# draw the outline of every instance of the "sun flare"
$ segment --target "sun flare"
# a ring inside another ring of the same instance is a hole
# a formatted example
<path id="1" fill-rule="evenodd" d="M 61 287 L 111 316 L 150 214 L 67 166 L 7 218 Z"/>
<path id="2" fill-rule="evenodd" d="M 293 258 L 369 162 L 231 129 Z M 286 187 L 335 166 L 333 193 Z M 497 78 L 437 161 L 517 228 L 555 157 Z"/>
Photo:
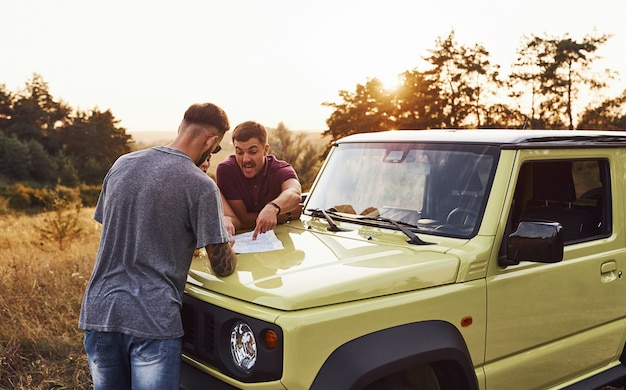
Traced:
<path id="1" fill-rule="evenodd" d="M 393 91 L 397 89 L 401 84 L 401 79 L 400 74 L 395 74 L 388 73 L 390 74 L 384 74 L 376 76 L 377 79 L 379 79 L 383 86 L 385 90 L 389 91 Z"/>

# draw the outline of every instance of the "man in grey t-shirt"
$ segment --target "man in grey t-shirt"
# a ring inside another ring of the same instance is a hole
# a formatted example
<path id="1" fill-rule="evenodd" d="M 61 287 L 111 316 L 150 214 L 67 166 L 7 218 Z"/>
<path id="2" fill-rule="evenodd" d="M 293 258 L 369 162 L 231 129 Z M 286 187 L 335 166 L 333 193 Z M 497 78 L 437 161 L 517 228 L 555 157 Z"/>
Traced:
<path id="1" fill-rule="evenodd" d="M 102 226 L 102 234 L 94 269 L 85 293 L 80 314 L 79 327 L 85 330 L 84 344 L 95 389 L 120 389 L 143 388 L 178 389 L 183 330 L 181 316 L 182 296 L 192 256 L 196 248 L 205 247 L 214 273 L 220 276 L 229 276 L 236 268 L 236 257 L 231 247 L 232 238 L 225 228 L 221 198 L 216 184 L 197 167 L 217 148 L 229 128 L 227 116 L 222 109 L 210 103 L 192 105 L 186 111 L 174 141 L 168 145 L 139 151 L 122 156 L 115 162 L 105 177 L 94 217 Z"/>

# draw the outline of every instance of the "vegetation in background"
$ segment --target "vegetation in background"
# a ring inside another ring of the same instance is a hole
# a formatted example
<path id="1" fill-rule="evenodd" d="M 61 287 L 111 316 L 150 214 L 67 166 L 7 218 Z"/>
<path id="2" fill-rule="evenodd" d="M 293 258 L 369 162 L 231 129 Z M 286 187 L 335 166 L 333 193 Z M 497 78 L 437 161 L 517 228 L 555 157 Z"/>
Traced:
<path id="1" fill-rule="evenodd" d="M 63 186 L 76 187 L 82 183 L 90 185 L 100 184 L 104 175 L 117 157 L 130 151 L 131 136 L 126 134 L 125 129 L 118 126 L 119 122 L 109 110 L 103 112 L 96 108 L 87 112 L 73 110 L 64 102 L 55 100 L 50 94 L 48 85 L 40 75 L 35 74 L 26 84 L 24 89 L 15 93 L 8 92 L 4 84 L 0 85 L 0 174 L 9 179 L 21 182 L 32 182 L 44 185 L 56 185 L 59 181 Z"/>
<path id="2" fill-rule="evenodd" d="M 610 35 L 588 35 L 577 41 L 566 35 L 562 38 L 531 36 L 522 38 L 517 60 L 511 66 L 511 73 L 507 76 L 500 74 L 501 67 L 491 63 L 488 51 L 482 45 L 464 46 L 456 43 L 453 30 L 448 37 L 436 40 L 435 46 L 424 59 L 428 66 L 424 71 L 416 68 L 400 74 L 400 87 L 389 90 L 376 78 L 368 79 L 365 84 L 358 84 L 354 92 L 339 90 L 340 103 L 326 102 L 322 104 L 335 110 L 327 120 L 328 129 L 322 133 L 330 138 L 330 143 L 349 134 L 397 129 L 470 128 L 535 129 L 588 129 L 607 130 L 624 129 L 626 120 L 626 91 L 620 96 L 606 100 L 602 103 L 588 103 L 575 122 L 575 107 L 579 106 L 582 92 L 588 92 L 589 102 L 595 102 L 616 75 L 609 70 L 595 73 L 592 66 L 597 58 L 596 51 L 610 39 Z"/>
<path id="3" fill-rule="evenodd" d="M 80 219 L 82 204 L 78 202 L 56 197 L 53 201 L 51 207 L 51 212 L 43 219 L 43 223 L 38 226 L 39 233 L 42 240 L 57 242 L 59 251 L 62 251 L 74 240 L 80 237 L 82 230 L 80 223 Z"/>
<path id="4" fill-rule="evenodd" d="M 271 145 L 270 154 L 274 154 L 279 159 L 289 162 L 297 173 L 304 192 L 309 190 L 321 165 L 320 158 L 324 149 L 323 142 L 311 142 L 309 134 L 301 132 L 297 134 L 291 131 L 281 122 L 276 129 L 270 129 L 269 134 L 269 142 Z M 316 138 L 321 140 L 321 136 Z"/>
<path id="5" fill-rule="evenodd" d="M 456 43 L 453 30 L 447 37 L 436 39 L 434 48 L 423 58 L 428 66 L 423 71 L 416 67 L 399 75 L 401 83 L 398 88 L 388 89 L 376 78 L 368 79 L 364 85 L 358 84 L 354 92 L 338 91 L 342 102 L 326 102 L 322 104 L 335 109 L 327 120 L 328 129 L 321 133 L 327 148 L 335 140 L 353 133 L 409 129 L 453 128 L 604 129 L 608 130 L 625 129 L 626 93 L 607 99 L 600 94 L 617 75 L 609 70 L 595 73 L 592 66 L 597 58 L 596 51 L 612 37 L 606 34 L 588 35 L 577 41 L 566 35 L 561 38 L 538 36 L 522 37 L 517 59 L 511 66 L 510 74 L 502 75 L 500 65 L 492 64 L 488 50 L 480 44 L 465 46 Z M 78 111 L 51 96 L 46 82 L 36 73 L 23 90 L 13 93 L 0 84 L 0 199 L 0 213 L 9 203 L 9 208 L 23 207 L 28 200 L 18 195 L 27 191 L 12 186 L 17 183 L 38 191 L 58 184 L 76 188 L 99 186 L 106 172 L 117 157 L 132 150 L 133 141 L 109 110 Z M 303 133 L 298 134 L 288 130 L 282 122 L 271 134 L 272 153 L 294 165 L 306 191 L 312 183 L 325 153 Z M 580 97 L 584 92 L 591 97 L 586 107 L 578 115 L 575 108 L 581 106 Z M 92 201 L 85 206 L 92 206 L 98 197 L 82 196 Z"/>
<path id="6" fill-rule="evenodd" d="M 91 380 L 82 344 L 83 332 L 77 328 L 81 300 L 94 263 L 100 232 L 99 225 L 92 220 L 93 208 L 80 210 L 76 226 L 82 231 L 74 240 L 65 244 L 62 251 L 55 239 L 39 239 L 39 228 L 46 219 L 56 219 L 54 212 L 28 216 L 5 215 L 0 218 L 0 229 L 3 233 L 0 237 L 0 285 L 2 289 L 0 296 L 0 388 L 37 390 L 60 389 L 91 389 Z"/>
<path id="7" fill-rule="evenodd" d="M 90 207 L 95 205 L 104 176 L 115 160 L 122 154 L 152 145 L 134 145 L 134 141 L 109 110 L 73 111 L 69 105 L 52 97 L 47 84 L 40 75 L 34 74 L 23 90 L 13 93 L 0 83 L 0 214 L 13 210 L 43 211 L 48 204 L 44 201 L 57 185 L 78 189 L 80 200 L 83 205 Z M 272 139 L 272 153 L 293 164 L 305 187 L 310 186 L 317 172 L 319 156 L 323 150 L 323 142 L 315 143 L 308 142 L 310 134 L 295 135 L 280 123 Z"/>

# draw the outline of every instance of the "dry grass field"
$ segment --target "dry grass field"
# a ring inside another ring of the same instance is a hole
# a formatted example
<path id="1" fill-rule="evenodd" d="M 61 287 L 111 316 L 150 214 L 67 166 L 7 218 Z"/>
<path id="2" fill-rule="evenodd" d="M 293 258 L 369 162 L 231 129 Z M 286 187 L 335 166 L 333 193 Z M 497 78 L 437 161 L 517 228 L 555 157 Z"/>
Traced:
<path id="1" fill-rule="evenodd" d="M 0 389 L 88 389 L 92 387 L 86 359 L 82 346 L 82 332 L 77 326 L 82 296 L 92 270 L 100 234 L 99 225 L 92 219 L 93 208 L 81 210 L 80 218 L 81 234 L 61 251 L 56 242 L 40 240 L 40 229 L 47 215 L 24 216 L 0 215 L 0 326 Z"/>

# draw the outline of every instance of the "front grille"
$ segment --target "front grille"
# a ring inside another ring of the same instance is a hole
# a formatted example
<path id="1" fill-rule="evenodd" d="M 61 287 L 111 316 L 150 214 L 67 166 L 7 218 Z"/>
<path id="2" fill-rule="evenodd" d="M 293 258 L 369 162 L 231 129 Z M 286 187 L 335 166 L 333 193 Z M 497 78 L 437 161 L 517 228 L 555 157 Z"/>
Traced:
<path id="1" fill-rule="evenodd" d="M 210 313 L 203 313 L 203 320 L 205 336 L 203 345 L 204 343 L 205 350 L 214 353 L 215 347 L 215 335 L 216 337 L 215 328 L 215 320 L 214 316 Z"/>
<path id="2" fill-rule="evenodd" d="M 212 306 L 185 295 L 183 300 L 182 317 L 184 331 L 183 344 L 183 351 L 208 362 L 214 363 L 215 357 L 215 339 L 216 335 L 215 326 L 215 317 L 213 313 L 208 311 Z"/>
<path id="3" fill-rule="evenodd" d="M 182 312 L 181 312 L 184 330 L 183 349 L 189 351 L 194 351 L 197 338 L 197 318 L 196 313 L 191 305 L 183 303 Z"/>

